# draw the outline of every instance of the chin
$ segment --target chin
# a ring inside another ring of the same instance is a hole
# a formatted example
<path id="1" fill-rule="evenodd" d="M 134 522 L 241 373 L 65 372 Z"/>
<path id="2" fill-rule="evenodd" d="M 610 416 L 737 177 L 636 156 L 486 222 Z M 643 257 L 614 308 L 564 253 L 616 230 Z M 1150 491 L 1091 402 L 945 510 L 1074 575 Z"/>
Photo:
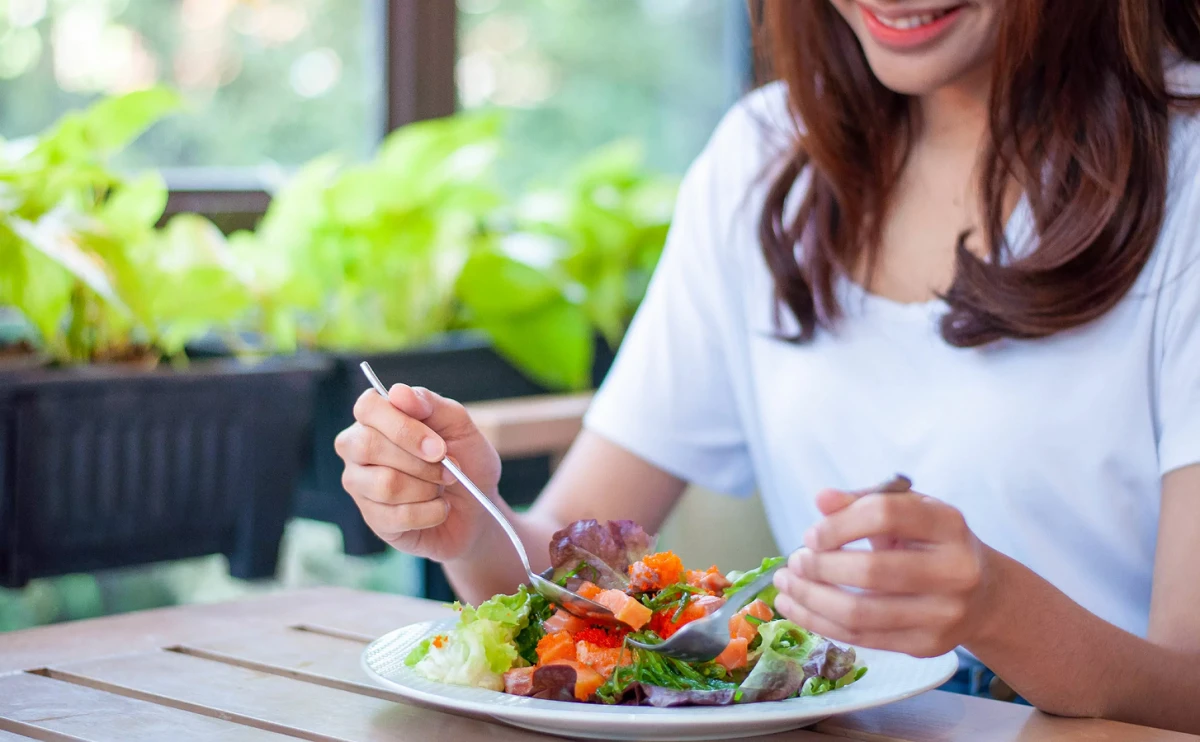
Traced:
<path id="1" fill-rule="evenodd" d="M 829 0 L 857 37 L 869 64 L 881 84 L 900 94 L 921 96 L 969 79 L 973 81 L 988 70 L 996 49 L 996 29 L 999 23 L 999 8 L 1005 0 Z"/>

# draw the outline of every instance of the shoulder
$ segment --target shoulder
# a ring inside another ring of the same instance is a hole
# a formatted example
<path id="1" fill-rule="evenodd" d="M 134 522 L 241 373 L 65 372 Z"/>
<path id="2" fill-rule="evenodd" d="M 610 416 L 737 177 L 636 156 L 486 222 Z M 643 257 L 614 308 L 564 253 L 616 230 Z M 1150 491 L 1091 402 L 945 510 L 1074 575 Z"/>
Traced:
<path id="1" fill-rule="evenodd" d="M 746 181 L 760 177 L 775 164 L 783 162 L 796 144 L 800 128 L 789 108 L 787 86 L 782 82 L 772 82 L 745 95 L 727 112 L 718 125 L 701 156 L 730 175 L 741 175 L 737 180 Z"/>
<path id="2" fill-rule="evenodd" d="M 799 129 L 789 109 L 787 87 L 781 83 L 771 83 L 749 93 L 732 106 L 719 122 L 709 140 L 684 177 L 677 207 L 677 217 L 705 220 L 709 235 L 726 250 L 745 241 L 730 238 L 754 229 L 750 225 L 757 222 L 765 195 L 776 173 L 789 159 L 797 141 Z"/>

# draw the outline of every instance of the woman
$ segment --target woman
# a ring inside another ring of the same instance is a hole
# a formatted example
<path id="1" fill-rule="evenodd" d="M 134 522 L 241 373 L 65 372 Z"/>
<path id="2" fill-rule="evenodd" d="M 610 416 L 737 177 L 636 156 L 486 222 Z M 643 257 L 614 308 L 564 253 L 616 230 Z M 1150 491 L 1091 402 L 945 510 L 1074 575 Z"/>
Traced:
<path id="1" fill-rule="evenodd" d="M 1200 53 L 1200 1 L 1043 2 L 1036 0 L 767 0 L 763 12 L 776 74 L 784 81 L 757 91 L 729 114 L 684 180 L 669 242 L 647 298 L 575 445 L 530 513 L 511 516 L 528 544 L 546 543 L 557 528 L 578 518 L 630 518 L 656 530 L 689 481 L 739 495 L 760 488 L 777 541 L 793 556 L 778 578 L 782 614 L 836 640 L 926 657 L 962 647 L 1042 710 L 1200 732 L 1200 580 L 1193 575 L 1200 511 L 1200 120 L 1187 112 Z M 442 561 L 460 594 L 473 601 L 513 588 L 523 574 L 497 527 L 435 464 L 448 454 L 498 500 L 499 460 L 459 405 L 428 391 L 396 386 L 388 402 L 365 392 L 337 448 L 346 461 L 344 484 L 376 532 L 400 550 Z M 847 493 L 899 471 L 912 476 L 919 494 L 855 497 Z M 866 538 L 875 549 L 842 548 Z"/>

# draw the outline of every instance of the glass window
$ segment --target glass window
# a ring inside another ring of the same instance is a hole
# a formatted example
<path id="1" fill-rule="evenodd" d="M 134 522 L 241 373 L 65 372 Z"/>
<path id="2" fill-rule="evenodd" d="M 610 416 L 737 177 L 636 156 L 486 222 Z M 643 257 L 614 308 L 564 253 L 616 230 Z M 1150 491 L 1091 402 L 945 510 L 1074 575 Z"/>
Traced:
<path id="1" fill-rule="evenodd" d="M 588 150 L 619 138 L 638 137 L 645 145 L 649 165 L 670 172 L 682 172 L 699 151 L 722 114 L 743 89 L 747 61 L 744 0 L 459 0 L 459 57 L 456 72 L 461 107 L 495 105 L 511 110 L 505 174 L 516 180 L 559 172 Z"/>
<path id="2" fill-rule="evenodd" d="M 365 157 L 379 140 L 383 126 L 383 64 L 384 0 L 0 0 L 0 135 L 8 139 L 33 133 L 51 124 L 63 111 L 83 105 L 102 94 L 123 92 L 159 83 L 180 89 L 190 103 L 187 112 L 164 121 L 136 143 L 124 157 L 126 166 L 247 168 L 268 163 L 292 166 L 334 149 Z"/>

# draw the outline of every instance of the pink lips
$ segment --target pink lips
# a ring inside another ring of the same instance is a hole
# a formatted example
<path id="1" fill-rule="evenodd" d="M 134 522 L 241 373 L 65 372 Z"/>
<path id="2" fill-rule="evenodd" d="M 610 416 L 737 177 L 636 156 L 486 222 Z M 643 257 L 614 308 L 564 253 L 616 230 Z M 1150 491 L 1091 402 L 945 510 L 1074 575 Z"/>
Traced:
<path id="1" fill-rule="evenodd" d="M 961 15 L 962 6 L 956 7 L 933 21 L 913 28 L 900 29 L 884 23 L 875 12 L 860 3 L 859 8 L 868 31 L 881 45 L 901 51 L 915 49 L 933 42 L 947 33 Z"/>

